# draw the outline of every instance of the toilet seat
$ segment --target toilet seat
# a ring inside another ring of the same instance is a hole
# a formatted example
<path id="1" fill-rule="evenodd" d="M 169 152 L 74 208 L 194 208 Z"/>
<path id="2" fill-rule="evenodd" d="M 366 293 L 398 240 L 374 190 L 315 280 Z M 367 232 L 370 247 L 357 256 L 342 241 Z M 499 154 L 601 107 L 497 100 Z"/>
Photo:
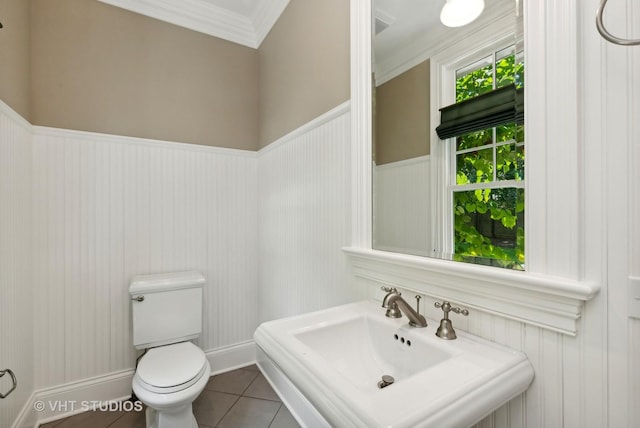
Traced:
<path id="1" fill-rule="evenodd" d="M 149 349 L 139 362 L 135 375 L 142 387 L 151 392 L 165 394 L 178 392 L 188 388 L 200 380 L 208 366 L 206 357 L 203 351 L 191 342 L 182 342 Z"/>

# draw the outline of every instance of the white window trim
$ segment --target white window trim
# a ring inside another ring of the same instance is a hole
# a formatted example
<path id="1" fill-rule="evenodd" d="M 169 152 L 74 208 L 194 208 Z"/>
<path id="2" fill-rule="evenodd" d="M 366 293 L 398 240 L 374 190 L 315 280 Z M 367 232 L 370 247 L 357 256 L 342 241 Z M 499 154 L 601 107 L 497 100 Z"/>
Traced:
<path id="1" fill-rule="evenodd" d="M 526 140 L 539 142 L 528 146 L 525 160 L 527 172 L 526 190 L 528 215 L 535 220 L 526 223 L 527 272 L 523 272 L 386 252 L 371 250 L 371 5 L 369 1 L 351 0 L 351 64 L 352 176 L 351 188 L 353 194 L 351 247 L 343 249 L 350 259 L 353 274 L 357 280 L 376 287 L 382 284 L 391 285 L 438 298 L 445 298 L 468 307 L 571 335 L 576 335 L 584 303 L 599 292 L 601 278 L 597 269 L 590 269 L 586 261 L 599 259 L 600 248 L 582 249 L 586 230 L 599 228 L 599 224 L 588 225 L 587 221 L 597 222 L 598 217 L 583 215 L 585 193 L 581 186 L 584 165 L 579 136 L 579 102 L 577 76 L 578 64 L 579 4 L 573 1 L 544 0 L 525 2 L 524 26 L 527 73 L 525 91 Z"/>

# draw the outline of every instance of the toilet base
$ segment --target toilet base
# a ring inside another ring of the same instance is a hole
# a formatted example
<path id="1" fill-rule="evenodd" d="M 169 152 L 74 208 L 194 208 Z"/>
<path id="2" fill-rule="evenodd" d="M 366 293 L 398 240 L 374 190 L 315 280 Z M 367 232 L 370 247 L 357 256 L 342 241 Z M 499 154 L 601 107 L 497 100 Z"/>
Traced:
<path id="1" fill-rule="evenodd" d="M 147 407 L 145 415 L 146 423 L 146 428 L 174 428 L 178 427 L 191 428 L 199 428 L 193 413 L 191 403 L 174 408 L 166 408 L 159 411 L 150 407 Z"/>

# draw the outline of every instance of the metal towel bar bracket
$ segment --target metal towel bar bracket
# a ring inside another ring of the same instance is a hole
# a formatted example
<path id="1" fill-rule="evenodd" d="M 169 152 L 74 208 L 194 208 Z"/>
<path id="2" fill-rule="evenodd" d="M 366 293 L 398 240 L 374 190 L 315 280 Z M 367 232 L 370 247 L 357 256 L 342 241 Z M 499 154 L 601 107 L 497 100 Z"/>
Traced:
<path id="1" fill-rule="evenodd" d="M 4 370 L 0 370 L 0 378 L 4 376 L 6 372 L 10 375 L 12 382 L 12 386 L 9 390 L 8 392 L 4 393 L 4 394 L 0 392 L 0 399 L 4 399 L 5 398 L 15 390 L 17 386 L 17 380 L 15 376 L 15 375 L 11 369 L 6 369 Z"/>
<path id="2" fill-rule="evenodd" d="M 609 33 L 605 27 L 603 21 L 603 15 L 606 4 L 608 0 L 602 0 L 596 14 L 596 26 L 599 32 L 603 38 L 612 43 L 624 46 L 629 46 L 640 45 L 640 39 L 624 39 L 616 37 Z"/>

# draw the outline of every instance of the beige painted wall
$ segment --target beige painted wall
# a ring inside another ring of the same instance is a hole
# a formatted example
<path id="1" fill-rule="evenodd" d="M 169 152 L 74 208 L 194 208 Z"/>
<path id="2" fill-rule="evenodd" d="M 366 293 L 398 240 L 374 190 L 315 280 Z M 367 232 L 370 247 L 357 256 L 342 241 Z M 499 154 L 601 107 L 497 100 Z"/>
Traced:
<path id="1" fill-rule="evenodd" d="M 430 112 L 429 61 L 427 60 L 376 88 L 375 95 L 375 161 L 377 165 L 428 155 L 430 150 Z"/>
<path id="2" fill-rule="evenodd" d="M 349 2 L 345 0 L 324 0 L 320 2 L 292 0 L 259 49 L 255 50 L 146 17 L 95 1 L 77 0 L 0 0 L 0 19 L 6 26 L 0 33 L 0 98 L 33 123 L 38 125 L 252 150 L 264 147 L 282 136 L 349 99 L 350 60 L 349 51 Z"/>
<path id="3" fill-rule="evenodd" d="M 7 104 L 26 119 L 30 120 L 29 91 L 30 61 L 29 53 L 30 37 L 30 22 L 29 18 L 30 2 L 26 0 L 0 0 L 0 20 L 4 28 L 0 29 L 0 99 Z"/>
<path id="4" fill-rule="evenodd" d="M 348 0 L 291 0 L 284 12 L 258 50 L 260 74 L 259 93 L 259 148 L 265 146 L 350 98 L 350 27 L 349 16 L 350 6 Z"/>
<path id="5" fill-rule="evenodd" d="M 79 0 L 32 0 L 31 45 L 31 120 L 38 125 L 251 150 L 257 150 L 258 132 L 258 56 L 256 50 L 169 24 L 95 1 Z"/>

